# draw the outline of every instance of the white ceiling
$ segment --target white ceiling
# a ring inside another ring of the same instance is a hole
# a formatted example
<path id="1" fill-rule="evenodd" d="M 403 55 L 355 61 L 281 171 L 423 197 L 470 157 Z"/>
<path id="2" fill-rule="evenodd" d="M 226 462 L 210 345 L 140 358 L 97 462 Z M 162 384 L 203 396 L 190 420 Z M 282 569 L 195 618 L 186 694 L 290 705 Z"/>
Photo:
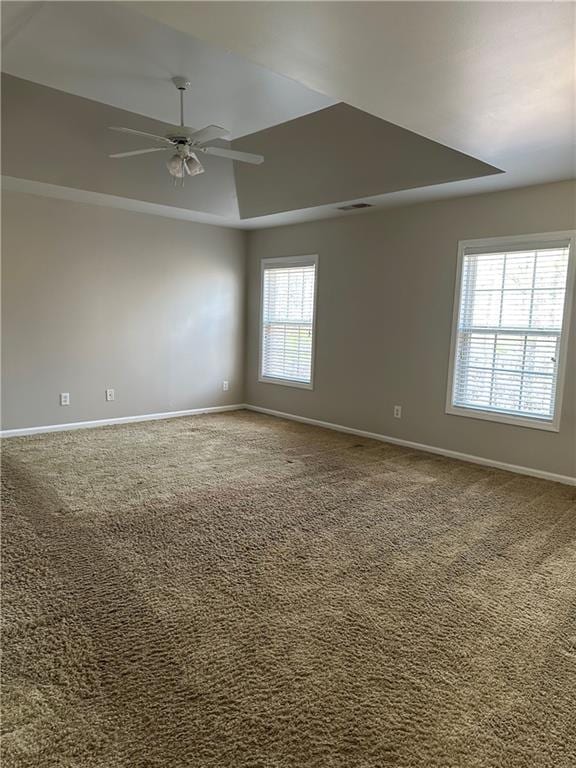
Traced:
<path id="1" fill-rule="evenodd" d="M 235 52 L 330 96 L 503 169 L 506 174 L 486 180 L 472 181 L 460 186 L 460 192 L 525 185 L 569 178 L 576 175 L 576 58 L 576 4 L 569 2 L 141 2 L 132 3 L 149 16 Z"/>
<path id="2" fill-rule="evenodd" d="M 3 2 L 2 7 L 2 71 L 18 77 L 169 123 L 178 123 L 179 99 L 171 80 L 175 74 L 190 77 L 192 87 L 187 96 L 186 123 L 197 128 L 213 123 L 225 126 L 234 138 L 273 126 L 334 104 L 337 100 L 317 93 L 289 78 L 275 73 L 226 50 L 221 49 L 143 16 L 133 7 L 111 2 Z"/>

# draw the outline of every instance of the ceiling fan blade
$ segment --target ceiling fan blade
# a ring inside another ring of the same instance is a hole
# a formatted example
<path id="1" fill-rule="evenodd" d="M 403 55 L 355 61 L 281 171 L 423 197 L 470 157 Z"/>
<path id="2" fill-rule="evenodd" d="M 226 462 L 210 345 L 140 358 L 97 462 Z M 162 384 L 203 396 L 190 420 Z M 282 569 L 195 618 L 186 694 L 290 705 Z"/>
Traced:
<path id="1" fill-rule="evenodd" d="M 166 151 L 171 149 L 173 147 L 153 147 L 155 148 L 150 148 L 118 153 L 108 155 L 111 158 L 120 158 L 139 155 L 161 151 Z"/>
<path id="2" fill-rule="evenodd" d="M 202 147 L 201 151 L 207 154 L 257 165 L 263 163 L 265 158 L 261 155 L 249 153 L 227 149 L 219 147 L 214 147 L 211 146 L 207 147 Z"/>
<path id="3" fill-rule="evenodd" d="M 128 128 L 122 127 L 110 126 L 109 129 L 114 131 L 137 135 L 144 136 L 148 138 L 153 139 L 160 142 L 169 144 L 173 146 L 173 142 L 169 139 L 163 136 L 160 136 L 145 132 Z"/>
<path id="4" fill-rule="evenodd" d="M 196 144 L 202 144 L 216 139 L 227 138 L 229 137 L 229 132 L 223 127 L 215 125 L 210 125 L 193 133 L 189 134 L 189 139 Z"/>

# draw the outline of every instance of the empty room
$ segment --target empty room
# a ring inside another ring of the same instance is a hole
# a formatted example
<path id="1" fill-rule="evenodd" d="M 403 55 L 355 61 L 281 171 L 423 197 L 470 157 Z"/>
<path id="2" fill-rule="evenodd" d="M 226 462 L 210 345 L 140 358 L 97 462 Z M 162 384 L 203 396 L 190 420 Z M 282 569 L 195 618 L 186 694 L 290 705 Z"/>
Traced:
<path id="1" fill-rule="evenodd" d="M 1 623 L 1 755 L 4 768 L 575 768 L 576 762 L 576 8 L 575 2 L 139 2 L 5 2 L 2 6 Z"/>

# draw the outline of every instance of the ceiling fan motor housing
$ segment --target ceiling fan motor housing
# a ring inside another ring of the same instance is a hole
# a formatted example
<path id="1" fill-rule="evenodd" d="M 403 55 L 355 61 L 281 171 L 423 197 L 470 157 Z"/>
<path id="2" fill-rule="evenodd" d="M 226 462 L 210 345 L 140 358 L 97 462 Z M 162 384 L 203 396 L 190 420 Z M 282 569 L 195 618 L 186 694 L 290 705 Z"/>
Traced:
<path id="1" fill-rule="evenodd" d="M 185 158 L 191 155 L 191 147 L 189 142 L 185 140 L 178 140 L 175 147 L 176 151 L 180 157 Z"/>
<path id="2" fill-rule="evenodd" d="M 190 81 L 186 77 L 178 76 L 172 77 L 172 81 L 176 87 L 180 90 L 187 90 L 191 85 Z"/>

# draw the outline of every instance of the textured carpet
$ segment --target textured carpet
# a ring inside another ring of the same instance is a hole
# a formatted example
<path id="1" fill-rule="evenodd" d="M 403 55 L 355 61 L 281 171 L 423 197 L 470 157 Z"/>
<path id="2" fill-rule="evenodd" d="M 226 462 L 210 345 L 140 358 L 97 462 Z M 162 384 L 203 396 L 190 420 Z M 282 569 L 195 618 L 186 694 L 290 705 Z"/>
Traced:
<path id="1" fill-rule="evenodd" d="M 239 412 L 12 439 L 3 443 L 3 764 L 5 768 L 400 768 L 573 768 L 576 764 L 576 489 L 245 412 Z"/>

